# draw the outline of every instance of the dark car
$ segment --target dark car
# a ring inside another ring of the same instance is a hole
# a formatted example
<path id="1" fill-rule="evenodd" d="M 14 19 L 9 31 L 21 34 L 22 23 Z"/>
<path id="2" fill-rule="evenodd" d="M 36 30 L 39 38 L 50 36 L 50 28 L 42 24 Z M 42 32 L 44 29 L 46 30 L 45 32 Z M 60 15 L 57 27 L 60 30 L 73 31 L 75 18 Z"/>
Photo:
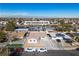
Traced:
<path id="1" fill-rule="evenodd" d="M 70 40 L 65 40 L 66 43 L 72 43 L 74 41 Z"/>
<path id="2" fill-rule="evenodd" d="M 61 40 L 60 39 L 56 39 L 57 42 L 61 42 Z"/>
<path id="3" fill-rule="evenodd" d="M 11 48 L 10 51 L 11 53 L 8 55 L 12 56 L 20 56 L 24 49 L 22 48 L 14 48 L 16 49 Z"/>
<path id="4" fill-rule="evenodd" d="M 22 48 L 16 48 L 16 52 L 23 52 L 24 49 Z"/>
<path id="5" fill-rule="evenodd" d="M 73 33 L 65 33 L 71 37 L 74 37 L 75 34 Z"/>
<path id="6" fill-rule="evenodd" d="M 11 53 L 10 56 L 21 56 L 21 53 L 18 53 L 15 51 Z"/>
<path id="7" fill-rule="evenodd" d="M 16 50 L 13 48 L 9 48 L 9 49 L 11 52 Z"/>
<path id="8" fill-rule="evenodd" d="M 64 37 L 64 35 L 60 33 L 57 33 L 56 36 L 59 37 Z"/>
<path id="9" fill-rule="evenodd" d="M 79 51 L 79 48 L 76 48 L 77 51 Z"/>

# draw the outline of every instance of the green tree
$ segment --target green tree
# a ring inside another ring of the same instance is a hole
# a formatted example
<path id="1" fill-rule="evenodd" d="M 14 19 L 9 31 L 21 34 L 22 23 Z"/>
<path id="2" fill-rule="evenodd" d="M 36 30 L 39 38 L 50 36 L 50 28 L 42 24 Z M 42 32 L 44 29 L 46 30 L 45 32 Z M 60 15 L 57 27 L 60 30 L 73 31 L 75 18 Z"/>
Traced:
<path id="1" fill-rule="evenodd" d="M 6 24 L 6 31 L 14 31 L 16 26 L 16 22 L 12 20 L 11 22 L 11 20 L 7 22 L 9 23 Z"/>
<path id="2" fill-rule="evenodd" d="M 72 27 L 71 24 L 64 24 L 63 27 L 65 31 L 70 31 Z"/>
<path id="3" fill-rule="evenodd" d="M 74 39 L 75 41 L 79 42 L 79 36 L 75 36 Z"/>
<path id="4" fill-rule="evenodd" d="M 60 25 L 61 31 L 70 31 L 72 27 L 72 25 L 64 22 L 64 20 L 60 20 L 59 23 L 60 21 Z"/>
<path id="5" fill-rule="evenodd" d="M 6 33 L 5 33 L 1 31 L 0 32 L 0 42 L 5 42 L 7 40 Z"/>

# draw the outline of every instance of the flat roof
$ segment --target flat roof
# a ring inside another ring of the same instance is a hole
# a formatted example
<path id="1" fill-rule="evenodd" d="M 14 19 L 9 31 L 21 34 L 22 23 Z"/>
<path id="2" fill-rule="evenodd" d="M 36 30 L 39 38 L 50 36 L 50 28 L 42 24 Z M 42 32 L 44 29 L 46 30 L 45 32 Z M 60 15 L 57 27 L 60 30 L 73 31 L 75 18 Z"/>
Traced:
<path id="1" fill-rule="evenodd" d="M 15 29 L 15 31 L 20 30 L 28 30 L 28 28 L 19 28 Z"/>

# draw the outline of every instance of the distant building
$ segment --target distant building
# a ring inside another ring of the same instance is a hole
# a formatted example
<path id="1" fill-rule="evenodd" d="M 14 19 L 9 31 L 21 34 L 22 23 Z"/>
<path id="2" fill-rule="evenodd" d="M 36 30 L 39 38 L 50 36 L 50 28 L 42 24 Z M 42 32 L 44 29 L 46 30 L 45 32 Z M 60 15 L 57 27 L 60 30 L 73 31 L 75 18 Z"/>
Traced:
<path id="1" fill-rule="evenodd" d="M 0 25 L 6 25 L 7 21 L 0 21 Z"/>
<path id="2" fill-rule="evenodd" d="M 16 31 L 14 32 L 27 32 L 28 30 L 28 28 L 19 28 L 14 30 Z"/>
<path id="3" fill-rule="evenodd" d="M 24 25 L 48 25 L 49 23 L 49 21 L 26 21 L 25 20 Z"/>

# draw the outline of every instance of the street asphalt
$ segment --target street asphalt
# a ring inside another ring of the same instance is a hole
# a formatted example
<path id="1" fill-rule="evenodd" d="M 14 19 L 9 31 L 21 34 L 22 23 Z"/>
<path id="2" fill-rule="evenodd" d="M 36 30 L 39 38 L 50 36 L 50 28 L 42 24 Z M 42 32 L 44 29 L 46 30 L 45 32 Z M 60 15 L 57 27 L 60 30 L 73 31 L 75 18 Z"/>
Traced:
<path id="1" fill-rule="evenodd" d="M 24 52 L 23 51 L 22 56 L 79 56 L 79 51 L 73 50 L 49 50 L 46 52 Z"/>

